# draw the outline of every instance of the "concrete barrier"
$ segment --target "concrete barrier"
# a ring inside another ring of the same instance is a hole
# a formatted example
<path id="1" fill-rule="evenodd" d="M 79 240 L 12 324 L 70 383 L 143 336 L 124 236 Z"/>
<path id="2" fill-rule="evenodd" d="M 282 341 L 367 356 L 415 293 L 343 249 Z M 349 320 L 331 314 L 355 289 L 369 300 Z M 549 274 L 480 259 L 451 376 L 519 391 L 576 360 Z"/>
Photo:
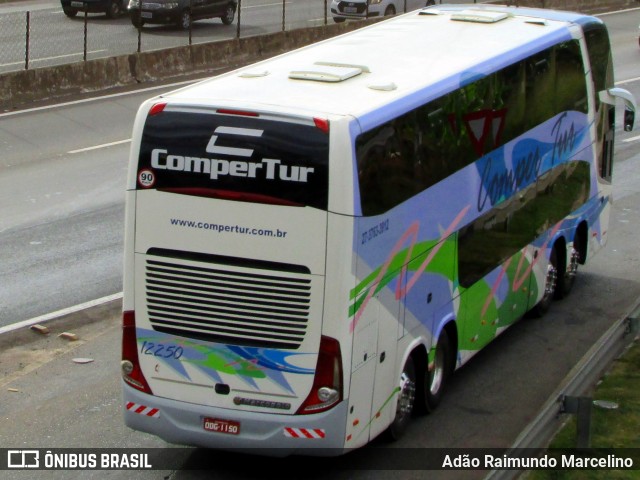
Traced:
<path id="1" fill-rule="evenodd" d="M 23 108 L 35 102 L 51 99 L 68 99 L 81 94 L 107 90 L 113 88 L 170 79 L 188 74 L 212 74 L 244 65 L 347 32 L 378 21 L 372 20 L 348 22 L 217 42 L 172 48 L 157 51 L 137 53 L 45 68 L 39 68 L 7 73 L 0 76 L 0 109 L 5 111 Z M 640 6 L 640 0 L 505 0 L 494 2 L 511 5 L 548 8 L 596 13 Z"/>
<path id="2" fill-rule="evenodd" d="M 55 98 L 59 99 L 123 86 L 154 82 L 184 75 L 213 73 L 238 67 L 350 31 L 380 20 L 368 20 L 359 22 L 349 22 L 214 42 L 91 60 L 51 67 L 10 72 L 0 76 L 0 109 L 5 111 L 23 108 L 33 102 Z"/>

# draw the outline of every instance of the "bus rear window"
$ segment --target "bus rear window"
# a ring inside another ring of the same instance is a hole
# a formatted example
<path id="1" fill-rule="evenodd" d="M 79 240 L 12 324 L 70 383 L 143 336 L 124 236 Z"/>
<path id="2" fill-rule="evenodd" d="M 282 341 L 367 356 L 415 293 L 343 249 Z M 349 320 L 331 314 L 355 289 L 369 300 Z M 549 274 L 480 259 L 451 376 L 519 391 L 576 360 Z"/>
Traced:
<path id="1" fill-rule="evenodd" d="M 137 189 L 155 189 L 190 195 L 206 196 L 237 200 L 313 207 L 326 210 L 328 199 L 328 134 L 311 122 L 307 124 L 272 120 L 253 117 L 172 111 L 149 116 L 144 127 L 138 164 Z"/>

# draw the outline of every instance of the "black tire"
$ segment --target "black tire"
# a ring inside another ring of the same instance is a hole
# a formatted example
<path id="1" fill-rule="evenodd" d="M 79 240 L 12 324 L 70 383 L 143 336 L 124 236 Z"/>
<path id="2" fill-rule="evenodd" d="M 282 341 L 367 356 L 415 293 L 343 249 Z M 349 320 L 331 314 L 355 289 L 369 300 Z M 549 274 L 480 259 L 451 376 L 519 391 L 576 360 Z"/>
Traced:
<path id="1" fill-rule="evenodd" d="M 136 28 L 141 28 L 144 26 L 144 22 L 141 18 L 139 13 L 133 13 L 131 17 L 131 21 L 132 25 Z"/>
<path id="2" fill-rule="evenodd" d="M 402 437 L 408 426 L 415 408 L 416 380 L 415 364 L 411 355 L 407 360 L 404 366 L 401 374 L 400 383 L 395 417 L 393 421 L 387 429 L 386 433 L 389 440 L 394 441 Z"/>
<path id="3" fill-rule="evenodd" d="M 384 13 L 384 16 L 388 16 L 395 15 L 396 13 L 395 7 L 393 5 L 389 5 L 386 9 Z"/>
<path id="4" fill-rule="evenodd" d="M 123 10 L 121 5 L 120 0 L 112 0 L 106 12 L 106 16 L 111 19 L 114 19 L 119 17 L 123 14 Z"/>
<path id="5" fill-rule="evenodd" d="M 71 18 L 73 18 L 77 16 L 78 11 L 74 9 L 63 9 L 64 14 L 68 17 Z"/>
<path id="6" fill-rule="evenodd" d="M 426 368 L 424 382 L 424 410 L 429 413 L 434 411 L 440 403 L 442 398 L 447 380 L 452 369 L 451 362 L 451 345 L 446 329 L 440 333 L 436 347 L 434 359 L 434 364 L 432 369 Z"/>
<path id="7" fill-rule="evenodd" d="M 571 292 L 575 283 L 578 270 L 579 259 L 580 255 L 576 249 L 572 247 L 569 257 L 569 265 L 564 270 L 564 274 L 558 273 L 558 284 L 555 293 L 555 298 L 558 299 L 566 298 Z"/>
<path id="8" fill-rule="evenodd" d="M 429 6 L 434 6 L 435 4 L 435 0 L 427 0 L 426 4 L 427 8 Z"/>
<path id="9" fill-rule="evenodd" d="M 228 5 L 225 13 L 221 18 L 222 23 L 225 25 L 230 25 L 233 23 L 235 16 L 235 9 L 232 4 Z"/>
<path id="10" fill-rule="evenodd" d="M 345 22 L 346 19 L 341 17 L 333 17 L 333 21 L 336 23 L 341 23 Z"/>
<path id="11" fill-rule="evenodd" d="M 556 248 L 555 245 L 551 252 L 549 262 L 547 269 L 547 274 L 545 279 L 544 292 L 542 299 L 531 309 L 531 312 L 534 317 L 542 317 L 548 312 L 555 297 L 558 284 L 558 265 Z"/>

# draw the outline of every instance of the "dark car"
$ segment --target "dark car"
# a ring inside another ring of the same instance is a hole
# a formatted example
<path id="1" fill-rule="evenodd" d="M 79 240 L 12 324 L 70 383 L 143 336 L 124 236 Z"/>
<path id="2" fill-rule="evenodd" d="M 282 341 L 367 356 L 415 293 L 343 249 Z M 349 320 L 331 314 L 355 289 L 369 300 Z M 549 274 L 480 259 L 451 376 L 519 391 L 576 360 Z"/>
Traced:
<path id="1" fill-rule="evenodd" d="M 233 22 L 237 6 L 237 0 L 131 0 L 128 7 L 131 14 L 131 20 L 133 25 L 138 28 L 147 23 L 152 24 L 174 24 L 183 29 L 189 29 L 193 20 L 212 18 L 220 18 L 226 26 Z"/>
<path id="2" fill-rule="evenodd" d="M 126 10 L 128 0 L 61 0 L 62 9 L 66 16 L 72 18 L 76 16 L 78 12 L 99 13 L 105 13 L 110 18 L 117 18 L 127 11 Z"/>

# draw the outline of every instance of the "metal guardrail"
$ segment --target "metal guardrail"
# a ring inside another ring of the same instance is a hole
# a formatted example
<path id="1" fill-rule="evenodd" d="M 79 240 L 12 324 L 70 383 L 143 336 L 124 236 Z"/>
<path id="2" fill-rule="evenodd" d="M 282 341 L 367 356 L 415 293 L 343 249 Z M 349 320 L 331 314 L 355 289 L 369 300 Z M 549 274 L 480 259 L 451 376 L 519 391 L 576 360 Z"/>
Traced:
<path id="1" fill-rule="evenodd" d="M 504 453 L 510 457 L 529 456 L 536 451 L 543 453 L 551 439 L 564 423 L 567 414 L 573 413 L 567 407 L 567 400 L 580 402 L 584 399 L 583 395 L 590 390 L 610 367 L 613 361 L 622 354 L 640 333 L 640 300 L 638 300 L 628 313 L 613 324 L 588 351 L 576 366 L 572 369 L 542 408 L 537 416 L 521 433 L 510 448 Z M 519 470 L 492 470 L 483 480 L 515 480 L 524 472 Z"/>

